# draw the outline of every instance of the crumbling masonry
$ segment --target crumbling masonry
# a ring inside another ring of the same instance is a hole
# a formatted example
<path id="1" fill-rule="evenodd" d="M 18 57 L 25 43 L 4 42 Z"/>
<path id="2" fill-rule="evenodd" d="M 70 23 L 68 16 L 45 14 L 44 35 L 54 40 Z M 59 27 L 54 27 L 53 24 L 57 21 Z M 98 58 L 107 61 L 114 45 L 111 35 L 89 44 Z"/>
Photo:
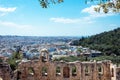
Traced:
<path id="1" fill-rule="evenodd" d="M 0 80 L 11 80 L 12 75 L 12 71 L 10 67 L 7 63 L 0 63 Z"/>
<path id="2" fill-rule="evenodd" d="M 49 55 L 48 57 L 49 53 L 48 54 L 47 50 L 42 50 L 41 52 L 40 59 L 38 60 L 29 61 L 25 62 L 21 62 L 18 67 L 18 70 L 15 77 L 13 78 L 16 80 L 120 80 L 120 68 L 119 68 L 114 65 L 109 61 L 95 62 L 97 61 L 91 62 L 66 62 L 60 61 L 62 62 L 57 62 L 49 61 Z M 3 78 L 3 80 L 11 80 L 9 79 L 5 79 L 0 75 L 1 78 Z"/>

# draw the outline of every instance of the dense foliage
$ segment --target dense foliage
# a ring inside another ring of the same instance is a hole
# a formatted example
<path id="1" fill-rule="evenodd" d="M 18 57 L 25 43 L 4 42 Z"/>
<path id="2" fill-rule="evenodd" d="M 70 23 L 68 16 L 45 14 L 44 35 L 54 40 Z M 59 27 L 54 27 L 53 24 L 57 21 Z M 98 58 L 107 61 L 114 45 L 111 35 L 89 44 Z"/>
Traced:
<path id="1" fill-rule="evenodd" d="M 55 60 L 56 61 L 64 61 L 68 62 L 81 61 L 95 61 L 93 60 L 99 61 L 108 60 L 112 61 L 112 63 L 119 65 L 120 63 L 120 56 L 116 56 L 110 55 L 112 56 L 103 56 L 95 57 L 91 57 L 79 56 L 80 57 L 75 56 L 63 57 L 60 58 Z"/>
<path id="2" fill-rule="evenodd" d="M 97 50 L 101 51 L 107 55 L 120 55 L 120 28 L 118 28 L 116 29 L 108 32 L 104 32 L 100 34 L 95 35 L 88 37 L 84 38 L 86 37 L 82 37 L 79 41 L 79 46 L 80 45 L 84 47 L 89 47 L 91 49 Z M 75 41 L 74 40 L 74 44 L 78 45 L 75 43 L 78 43 L 78 40 L 77 42 Z"/>
<path id="3" fill-rule="evenodd" d="M 108 13 L 110 11 L 116 12 L 120 12 L 120 0 L 84 0 L 82 1 L 86 3 L 86 4 L 90 2 L 95 2 L 93 1 L 98 2 L 98 7 L 96 7 L 93 9 L 97 12 L 103 11 L 104 13 Z M 49 4 L 50 4 L 53 3 L 51 4 L 61 3 L 66 0 L 37 0 L 39 1 L 41 6 L 43 7 L 41 8 L 48 8 Z"/>
<path id="4" fill-rule="evenodd" d="M 37 0 L 39 1 L 41 6 L 43 7 L 41 8 L 48 8 L 49 4 L 52 3 L 52 4 L 61 3 L 64 1 L 62 0 Z"/>
<path id="5" fill-rule="evenodd" d="M 16 70 L 18 65 L 20 59 L 21 60 L 22 59 L 22 55 L 18 52 L 14 52 L 16 53 L 13 53 L 12 57 L 8 59 L 7 63 L 8 61 L 8 65 L 9 63 L 12 70 Z"/>

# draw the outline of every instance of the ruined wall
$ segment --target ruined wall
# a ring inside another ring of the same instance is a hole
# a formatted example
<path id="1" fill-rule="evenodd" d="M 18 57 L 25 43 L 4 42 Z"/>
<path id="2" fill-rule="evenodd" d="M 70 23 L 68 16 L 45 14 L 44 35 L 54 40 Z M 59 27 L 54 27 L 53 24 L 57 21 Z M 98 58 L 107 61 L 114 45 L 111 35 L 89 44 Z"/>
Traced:
<path id="1" fill-rule="evenodd" d="M 11 75 L 10 72 L 11 74 L 11 69 L 9 65 L 6 63 L 0 63 L 0 79 L 3 80 L 11 80 Z"/>
<path id="2" fill-rule="evenodd" d="M 11 74 L 11 70 L 10 66 L 6 63 L 0 63 L 0 79 L 5 80 L 120 80 L 120 67 L 117 67 L 110 62 L 111 61 L 107 61 L 95 62 L 97 61 L 89 62 L 78 62 L 80 61 L 74 62 L 62 62 L 64 61 L 59 62 L 49 61 L 49 58 L 47 50 L 42 50 L 44 51 L 41 51 L 40 59 L 38 60 L 26 61 L 22 61 L 18 66 L 18 68 L 15 72 L 14 70 L 14 74 Z"/>
<path id="3" fill-rule="evenodd" d="M 20 79 L 24 80 L 28 79 L 26 80 L 67 80 L 65 79 L 70 80 L 111 80 L 111 79 L 110 62 L 82 62 L 67 63 L 65 62 L 44 62 L 44 63 L 40 61 L 31 61 L 23 63 L 19 66 L 19 71 L 21 72 Z M 57 67 L 59 67 L 60 71 L 57 72 Z M 33 70 L 30 73 L 29 69 Z"/>
<path id="4" fill-rule="evenodd" d="M 111 75 L 111 69 L 110 65 L 113 64 L 109 61 L 97 62 L 53 62 L 49 61 L 49 59 L 48 52 L 46 51 L 40 53 L 44 53 L 40 55 L 40 60 L 35 61 L 35 60 L 33 61 L 23 62 L 19 64 L 19 68 L 18 69 L 20 74 L 18 76 L 20 80 L 112 80 Z"/>
<path id="5" fill-rule="evenodd" d="M 116 69 L 116 80 L 120 80 L 120 67 L 119 67 L 117 68 Z"/>

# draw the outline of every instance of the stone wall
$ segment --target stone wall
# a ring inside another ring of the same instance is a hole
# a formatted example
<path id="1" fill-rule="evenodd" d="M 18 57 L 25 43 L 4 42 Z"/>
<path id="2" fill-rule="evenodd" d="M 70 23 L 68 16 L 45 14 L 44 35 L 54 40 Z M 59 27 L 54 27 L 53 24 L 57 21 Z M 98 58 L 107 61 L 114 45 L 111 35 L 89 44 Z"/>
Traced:
<path id="1" fill-rule="evenodd" d="M 3 80 L 11 80 L 11 75 L 12 77 L 11 73 L 11 69 L 10 66 L 6 63 L 0 63 L 0 79 Z"/>
<path id="2" fill-rule="evenodd" d="M 27 80 L 25 79 L 30 80 L 111 80 L 110 63 L 110 62 L 82 62 L 75 62 L 71 63 L 63 62 L 46 62 L 44 63 L 40 61 L 29 61 L 31 62 L 26 62 L 21 64 L 21 66 L 19 66 L 19 70 L 21 73 L 20 78 L 23 80 Z M 56 68 L 59 67 L 60 70 L 58 74 Z M 31 72 L 29 71 L 30 67 L 32 71 Z M 34 78 L 31 79 L 27 79 L 31 77 L 32 77 Z M 45 67 L 45 71 L 44 69 Z"/>
<path id="3" fill-rule="evenodd" d="M 120 67 L 119 67 L 117 68 L 116 69 L 116 80 L 120 80 Z"/>
<path id="4" fill-rule="evenodd" d="M 39 60 L 23 61 L 20 64 L 19 62 L 18 68 L 15 72 L 14 70 L 14 74 L 12 77 L 11 72 L 11 70 L 9 65 L 5 63 L 0 63 L 0 79 L 5 80 L 120 80 L 120 68 L 112 64 L 111 61 L 103 61 L 95 62 L 97 61 L 89 62 L 78 62 L 80 61 L 72 62 L 62 62 L 64 61 L 58 62 L 54 61 L 50 61 L 49 58 L 47 50 L 42 50 L 44 51 L 41 51 L 40 59 Z"/>
<path id="5" fill-rule="evenodd" d="M 41 53 L 40 60 L 33 61 L 23 62 L 19 64 L 19 68 L 18 69 L 21 74 L 19 76 L 20 80 L 112 80 L 111 68 L 110 65 L 113 64 L 109 61 L 95 62 L 55 62 L 49 61 L 49 59 L 48 52 L 46 51 L 42 51 Z"/>

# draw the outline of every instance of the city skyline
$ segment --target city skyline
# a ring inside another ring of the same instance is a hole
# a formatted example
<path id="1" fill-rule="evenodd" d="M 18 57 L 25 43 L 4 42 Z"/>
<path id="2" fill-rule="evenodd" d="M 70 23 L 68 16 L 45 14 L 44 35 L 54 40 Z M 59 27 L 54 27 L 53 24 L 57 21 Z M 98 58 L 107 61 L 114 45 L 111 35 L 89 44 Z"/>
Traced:
<path id="1" fill-rule="evenodd" d="M 0 0 L 0 35 L 9 35 L 28 36 L 88 36 L 97 34 L 102 32 L 107 31 L 120 27 L 120 25 L 119 21 L 120 17 L 119 13 L 114 13 L 110 12 L 106 14 L 102 13 L 104 12 L 98 13 L 97 13 L 93 10 L 96 5 L 97 7 L 97 3 L 93 2 L 93 3 L 84 4 L 86 3 L 82 0 L 75 0 L 77 1 L 69 0 L 64 0 L 64 2 L 63 3 L 54 5 L 55 4 L 50 4 L 48 8 L 46 9 L 41 8 L 40 4 L 39 4 L 38 0 Z"/>

